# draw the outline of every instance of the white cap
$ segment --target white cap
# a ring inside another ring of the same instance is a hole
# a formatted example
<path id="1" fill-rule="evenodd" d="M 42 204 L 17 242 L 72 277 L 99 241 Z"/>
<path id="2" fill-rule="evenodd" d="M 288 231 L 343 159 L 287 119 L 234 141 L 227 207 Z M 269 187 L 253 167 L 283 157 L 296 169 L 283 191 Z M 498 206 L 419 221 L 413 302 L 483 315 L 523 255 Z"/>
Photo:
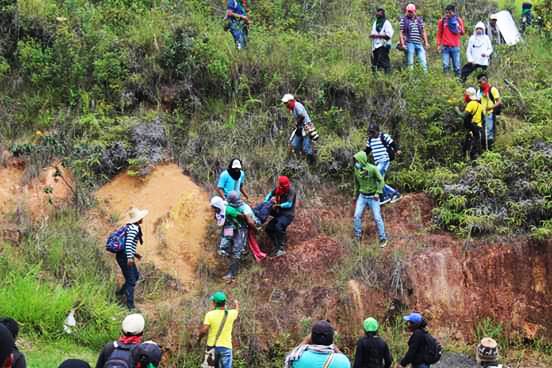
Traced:
<path id="1" fill-rule="evenodd" d="M 471 99 L 469 100 L 475 100 L 477 99 L 476 92 L 475 88 L 471 87 L 470 87 L 465 90 L 465 94 Z"/>
<path id="2" fill-rule="evenodd" d="M 282 100 L 281 98 L 282 103 L 286 103 L 292 100 L 295 100 L 295 97 L 291 94 L 287 93 L 289 94 L 285 94 L 282 98 Z"/>
<path id="3" fill-rule="evenodd" d="M 239 160 L 238 159 L 234 159 L 232 163 L 231 168 L 236 169 L 241 169 L 242 167 L 242 166 Z"/>
<path id="4" fill-rule="evenodd" d="M 123 333 L 131 335 L 138 335 L 142 333 L 145 325 L 145 321 L 142 315 L 137 313 L 135 314 L 130 314 L 123 320 L 122 325 L 122 329 Z"/>

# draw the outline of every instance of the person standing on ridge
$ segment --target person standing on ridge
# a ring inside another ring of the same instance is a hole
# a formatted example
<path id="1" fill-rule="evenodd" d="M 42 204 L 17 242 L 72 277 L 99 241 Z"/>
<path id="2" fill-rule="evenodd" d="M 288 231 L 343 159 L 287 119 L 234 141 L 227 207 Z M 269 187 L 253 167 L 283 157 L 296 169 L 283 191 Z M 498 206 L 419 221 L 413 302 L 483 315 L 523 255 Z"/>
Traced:
<path id="1" fill-rule="evenodd" d="M 454 72 L 457 77 L 461 77 L 461 52 L 460 48 L 461 44 L 461 38 L 464 34 L 464 22 L 462 18 L 457 15 L 455 6 L 451 4 L 445 8 L 446 15 L 438 21 L 436 39 L 437 37 L 437 49 L 441 52 L 443 68 L 444 73 L 448 73 L 450 61 L 452 61 Z"/>
<path id="2" fill-rule="evenodd" d="M 246 0 L 227 0 L 227 8 L 226 15 L 224 19 L 226 23 L 225 26 L 225 30 L 229 30 L 233 37 L 238 50 L 245 48 L 247 45 L 248 29 L 250 22 L 248 15 L 248 10 L 246 6 Z"/>
<path id="3" fill-rule="evenodd" d="M 387 237 L 385 233 L 385 229 L 380 206 L 380 196 L 383 192 L 384 184 L 384 180 L 377 167 L 369 163 L 366 152 L 360 151 L 354 155 L 355 198 L 353 203 L 354 211 L 354 236 L 356 241 L 361 241 L 362 237 L 362 219 L 364 211 L 367 206 L 371 208 L 379 237 L 380 247 L 384 248 L 387 244 Z"/>
<path id="4" fill-rule="evenodd" d="M 356 350 L 353 368 L 390 368 L 392 364 L 392 357 L 388 345 L 377 333 L 379 326 L 375 318 L 369 317 L 363 322 L 363 328 L 366 335 L 358 340 Z"/>
<path id="5" fill-rule="evenodd" d="M 315 160 L 313 142 L 318 140 L 319 136 L 303 104 L 296 100 L 294 96 L 290 94 L 285 94 L 281 100 L 292 114 L 296 122 L 296 127 L 291 136 L 290 141 L 290 145 L 295 153 L 301 153 L 305 154 L 309 163 L 314 163 Z"/>
<path id="6" fill-rule="evenodd" d="M 408 351 L 397 366 L 397 368 L 410 366 L 413 368 L 429 368 L 430 364 L 426 363 L 427 355 L 429 344 L 429 339 L 430 335 L 426 329 L 427 323 L 420 313 L 413 312 L 403 318 L 407 323 L 408 329 L 411 335 L 408 341 Z"/>
<path id="7" fill-rule="evenodd" d="M 0 324 L 4 325 L 11 333 L 14 339 L 14 343 L 12 352 L 13 356 L 13 362 L 10 368 L 26 368 L 27 366 L 24 354 L 20 352 L 15 343 L 17 339 L 19 332 L 19 324 L 14 319 L 7 317 L 3 317 L 5 318 L 0 318 Z"/>
<path id="8" fill-rule="evenodd" d="M 240 159 L 235 158 L 230 161 L 227 169 L 222 172 L 219 177 L 216 190 L 220 197 L 226 199 L 230 191 L 236 191 L 239 196 L 240 192 L 247 200 L 249 197 L 245 190 L 244 185 L 246 176 L 244 171 L 242 167 L 242 163 Z"/>
<path id="9" fill-rule="evenodd" d="M 233 360 L 232 332 L 234 323 L 237 319 L 239 315 L 239 304 L 238 300 L 234 300 L 235 309 L 227 309 L 227 297 L 225 293 L 221 291 L 216 291 L 210 298 L 213 304 L 214 309 L 206 313 L 203 323 L 199 331 L 197 343 L 207 334 L 207 349 L 214 348 L 215 350 L 216 361 L 218 362 L 217 368 L 232 368 Z"/>
<path id="10" fill-rule="evenodd" d="M 293 189 L 290 181 L 287 176 L 278 176 L 278 183 L 275 189 L 268 193 L 264 200 L 265 203 L 272 202 L 272 207 L 271 214 L 273 217 L 266 226 L 265 231 L 272 242 L 274 247 L 273 254 L 277 257 L 284 255 L 286 246 L 286 232 L 287 228 L 293 221 L 295 212 L 296 194 L 295 190 Z"/>
<path id="11" fill-rule="evenodd" d="M 406 50 L 407 62 L 407 66 L 413 66 L 414 62 L 414 54 L 416 54 L 419 62 L 424 71 L 428 71 L 427 62 L 426 49 L 429 49 L 429 45 L 428 38 L 423 19 L 422 17 L 416 15 L 416 6 L 413 4 L 408 4 L 406 8 L 406 15 L 400 18 L 400 48 Z"/>
<path id="12" fill-rule="evenodd" d="M 137 346 L 142 343 L 143 334 L 145 325 L 145 320 L 141 314 L 130 314 L 122 321 L 122 336 L 116 341 L 106 344 L 102 350 L 99 356 L 96 364 L 96 368 L 112 367 L 108 365 L 111 361 L 116 362 L 124 361 L 131 367 L 132 357 L 132 350 Z"/>
<path id="13" fill-rule="evenodd" d="M 481 102 L 485 119 L 484 136 L 484 147 L 487 151 L 492 148 L 495 140 L 496 133 L 497 115 L 500 115 L 502 110 L 502 103 L 500 94 L 497 88 L 489 84 L 487 75 L 485 72 L 478 75 L 479 88 L 477 92 L 477 95 Z"/>
<path id="14" fill-rule="evenodd" d="M 379 8 L 376 12 L 376 18 L 373 24 L 370 36 L 372 40 L 372 71 L 382 70 L 386 73 L 389 73 L 391 67 L 389 55 L 391 47 L 391 41 L 394 31 L 391 24 L 385 15 L 385 11 L 383 8 Z"/>
<path id="15" fill-rule="evenodd" d="M 394 159 L 396 155 L 400 155 L 401 152 L 393 139 L 387 134 L 381 133 L 378 124 L 372 123 L 369 127 L 369 135 L 365 151 L 368 155 L 371 153 L 374 162 L 383 178 L 390 167 L 390 161 Z M 400 200 L 401 196 L 399 192 L 389 185 L 385 184 L 383 191 L 383 194 L 380 199 L 380 206 L 388 202 L 394 203 Z"/>
<path id="16" fill-rule="evenodd" d="M 493 48 L 489 36 L 485 34 L 485 26 L 482 22 L 478 22 L 475 27 L 475 33 L 470 37 L 466 51 L 467 60 L 467 64 L 463 66 L 461 73 L 461 78 L 462 82 L 465 82 L 468 76 L 474 71 L 479 68 L 485 71 L 489 65 L 491 55 L 493 52 Z"/>

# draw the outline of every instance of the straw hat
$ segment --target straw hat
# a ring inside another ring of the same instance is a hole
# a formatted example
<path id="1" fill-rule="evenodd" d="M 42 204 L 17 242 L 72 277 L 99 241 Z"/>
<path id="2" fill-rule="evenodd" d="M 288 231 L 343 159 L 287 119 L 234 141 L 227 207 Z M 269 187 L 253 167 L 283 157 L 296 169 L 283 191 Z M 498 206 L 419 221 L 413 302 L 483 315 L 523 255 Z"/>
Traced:
<path id="1" fill-rule="evenodd" d="M 128 219 L 126 222 L 130 224 L 135 223 L 143 219 L 149 212 L 147 209 L 140 209 L 132 207 L 128 214 Z"/>

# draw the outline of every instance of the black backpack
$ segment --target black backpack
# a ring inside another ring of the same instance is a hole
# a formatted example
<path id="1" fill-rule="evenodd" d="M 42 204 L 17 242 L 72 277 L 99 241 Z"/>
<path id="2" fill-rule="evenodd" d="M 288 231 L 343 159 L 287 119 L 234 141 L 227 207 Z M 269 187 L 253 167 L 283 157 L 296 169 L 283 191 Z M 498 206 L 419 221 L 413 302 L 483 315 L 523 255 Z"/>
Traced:
<path id="1" fill-rule="evenodd" d="M 136 345 L 127 345 L 114 342 L 114 350 L 105 364 L 103 368 L 134 368 L 134 364 L 132 356 L 132 352 Z"/>
<path id="2" fill-rule="evenodd" d="M 436 338 L 429 333 L 425 333 L 426 343 L 426 348 L 424 358 L 424 362 L 427 364 L 436 364 L 441 358 L 443 352 L 443 348 Z"/>
<path id="3" fill-rule="evenodd" d="M 493 109 L 495 116 L 501 115 L 502 111 L 502 104 Z M 493 86 L 491 86 L 489 90 L 489 98 L 492 102 L 493 104 L 497 103 L 495 101 L 495 99 L 492 93 Z"/>

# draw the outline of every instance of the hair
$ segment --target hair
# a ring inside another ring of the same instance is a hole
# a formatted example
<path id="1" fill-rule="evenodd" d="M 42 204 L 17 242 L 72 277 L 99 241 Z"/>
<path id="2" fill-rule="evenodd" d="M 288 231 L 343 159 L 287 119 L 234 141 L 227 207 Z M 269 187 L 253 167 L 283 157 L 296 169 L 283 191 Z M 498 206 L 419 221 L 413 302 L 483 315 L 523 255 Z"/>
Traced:
<path id="1" fill-rule="evenodd" d="M 369 126 L 369 132 L 372 131 L 379 132 L 380 129 L 378 124 L 376 123 L 371 123 Z"/>
<path id="2" fill-rule="evenodd" d="M 456 8 L 454 4 L 450 4 L 446 6 L 445 10 L 447 11 L 451 11 L 455 12 L 456 10 Z"/>
<path id="3" fill-rule="evenodd" d="M 16 320 L 13 319 L 9 317 L 3 317 L 1 318 L 0 319 L 0 324 L 3 324 L 11 333 L 15 341 L 16 337 L 17 338 L 19 331 L 19 325 Z"/>
<path id="4" fill-rule="evenodd" d="M 484 78 L 488 79 L 487 73 L 483 72 L 481 74 L 480 72 L 477 76 L 477 80 L 481 80 L 479 79 Z"/>
<path id="5" fill-rule="evenodd" d="M 226 303 L 226 301 L 221 301 L 223 302 L 214 302 L 216 308 L 217 307 L 225 307 Z"/>
<path id="6" fill-rule="evenodd" d="M 328 346 L 333 344 L 333 334 L 330 334 L 314 333 L 315 332 L 311 333 L 311 340 L 312 344 L 319 345 L 323 345 Z"/>
<path id="7" fill-rule="evenodd" d="M 383 12 L 385 15 L 385 9 L 380 7 L 380 8 L 377 9 L 377 12 Z"/>

